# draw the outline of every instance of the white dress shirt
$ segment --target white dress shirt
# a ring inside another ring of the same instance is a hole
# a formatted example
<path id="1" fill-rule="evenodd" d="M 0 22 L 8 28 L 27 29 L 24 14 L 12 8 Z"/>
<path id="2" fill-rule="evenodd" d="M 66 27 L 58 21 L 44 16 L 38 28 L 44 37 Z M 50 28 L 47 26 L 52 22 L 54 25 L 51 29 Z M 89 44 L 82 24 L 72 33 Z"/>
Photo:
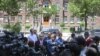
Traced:
<path id="1" fill-rule="evenodd" d="M 28 38 L 30 42 L 31 41 L 35 43 L 38 39 L 37 40 L 37 35 L 35 34 L 30 34 Z"/>

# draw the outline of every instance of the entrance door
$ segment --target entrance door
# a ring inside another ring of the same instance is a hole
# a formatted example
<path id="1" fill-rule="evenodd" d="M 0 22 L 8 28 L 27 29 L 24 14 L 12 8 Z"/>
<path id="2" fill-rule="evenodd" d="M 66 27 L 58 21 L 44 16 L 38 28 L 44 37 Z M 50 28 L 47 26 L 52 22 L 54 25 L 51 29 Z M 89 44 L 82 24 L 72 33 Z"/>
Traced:
<path id="1" fill-rule="evenodd" d="M 43 20 L 43 25 L 44 27 L 48 27 L 49 25 L 49 17 L 45 17 L 43 18 L 44 22 Z"/>

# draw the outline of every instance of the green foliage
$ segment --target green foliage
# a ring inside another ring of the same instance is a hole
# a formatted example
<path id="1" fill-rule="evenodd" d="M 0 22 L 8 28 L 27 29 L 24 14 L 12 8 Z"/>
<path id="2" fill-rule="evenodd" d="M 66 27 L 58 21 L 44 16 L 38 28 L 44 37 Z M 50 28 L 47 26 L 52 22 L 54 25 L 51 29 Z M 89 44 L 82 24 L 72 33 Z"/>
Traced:
<path id="1" fill-rule="evenodd" d="M 63 21 L 60 25 L 60 27 L 64 27 L 65 25 Z"/>
<path id="2" fill-rule="evenodd" d="M 71 27 L 70 30 L 70 32 L 73 32 L 71 33 L 75 32 L 75 27 Z"/>
<path id="3" fill-rule="evenodd" d="M 27 5 L 28 9 L 29 7 L 29 10 L 33 11 L 33 10 L 37 3 L 36 0 L 27 0 L 26 4 L 27 2 Z"/>
<path id="4" fill-rule="evenodd" d="M 74 17 L 75 16 L 79 16 L 76 14 L 80 12 L 80 8 L 79 8 L 75 5 L 74 4 L 74 3 L 69 2 L 68 7 L 69 12 L 71 12 L 73 14 L 70 16 Z"/>
<path id="5" fill-rule="evenodd" d="M 84 27 L 85 26 L 84 22 L 81 22 L 80 25 L 80 27 Z"/>
<path id="6" fill-rule="evenodd" d="M 5 24 L 3 28 L 4 28 L 8 30 L 16 33 L 16 34 L 20 32 L 21 30 L 21 26 L 19 22 L 16 23 L 11 25 L 7 24 Z"/>
<path id="7" fill-rule="evenodd" d="M 44 17 L 48 17 L 54 15 L 56 15 L 58 11 L 58 9 L 56 5 L 52 5 L 52 4 L 47 7 L 39 7 L 38 2 L 37 4 L 37 0 L 27 0 L 26 5 L 27 3 L 28 13 L 30 15 L 31 15 L 36 18 L 38 15 L 43 15 Z"/>
<path id="8" fill-rule="evenodd" d="M 43 7 L 42 12 L 43 15 L 45 16 L 49 16 L 56 15 L 58 11 L 57 6 L 55 5 L 50 5 L 47 7 Z"/>
<path id="9" fill-rule="evenodd" d="M 27 0 L 26 3 L 28 10 L 28 14 L 30 15 L 37 16 L 39 12 L 39 10 L 34 8 L 38 7 L 37 6 L 37 0 Z"/>
<path id="10" fill-rule="evenodd" d="M 100 0 L 70 0 L 68 6 L 69 11 L 74 15 L 80 17 L 84 17 L 84 14 L 86 14 L 86 16 L 93 16 L 98 14 L 99 12 L 100 14 Z"/>
<path id="11" fill-rule="evenodd" d="M 9 15 L 13 15 L 13 16 L 18 14 L 19 12 L 20 5 L 19 7 L 18 2 L 17 0 L 1 0 L 2 6 L 1 4 L 2 9 L 1 10 L 8 13 Z"/>
<path id="12" fill-rule="evenodd" d="M 7 24 L 6 23 L 3 27 L 3 28 L 8 29 L 12 28 L 11 27 L 11 25 Z"/>
<path id="13" fill-rule="evenodd" d="M 0 1 L 0 10 L 2 10 L 2 4 L 1 0 Z"/>
<path id="14" fill-rule="evenodd" d="M 21 26 L 19 22 L 16 23 L 16 24 L 11 27 L 11 31 L 15 32 L 16 34 L 20 32 L 21 30 Z"/>
<path id="15" fill-rule="evenodd" d="M 30 29 L 31 25 L 27 24 L 25 27 L 26 29 Z"/>
<path id="16" fill-rule="evenodd" d="M 85 30 L 87 27 L 87 22 L 88 16 L 93 16 L 91 17 L 98 15 L 100 15 L 100 0 L 69 0 L 68 6 L 68 10 L 71 12 L 72 16 L 75 16 L 81 18 L 85 21 Z"/>

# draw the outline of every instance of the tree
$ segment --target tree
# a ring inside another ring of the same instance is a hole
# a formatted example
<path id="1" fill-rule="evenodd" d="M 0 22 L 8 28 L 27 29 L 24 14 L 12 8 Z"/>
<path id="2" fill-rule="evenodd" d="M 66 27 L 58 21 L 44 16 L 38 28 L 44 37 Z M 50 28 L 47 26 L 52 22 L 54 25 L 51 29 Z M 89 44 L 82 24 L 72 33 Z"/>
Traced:
<path id="1" fill-rule="evenodd" d="M 43 14 L 44 17 L 49 17 L 52 16 L 55 20 L 55 17 L 57 13 L 59 10 L 58 8 L 57 10 L 57 6 L 53 4 L 49 5 L 48 7 L 44 7 L 43 10 L 42 14 Z M 55 23 L 56 25 L 56 22 Z"/>
<path id="2" fill-rule="evenodd" d="M 58 11 L 57 6 L 55 5 L 50 5 L 47 7 L 43 7 L 43 12 L 44 16 L 49 16 L 56 15 Z M 45 12 L 44 13 L 44 11 L 45 11 Z"/>
<path id="3" fill-rule="evenodd" d="M 100 0 L 69 0 L 68 7 L 69 11 L 73 14 L 71 15 L 74 16 L 79 17 L 83 19 L 85 23 L 85 30 L 87 30 L 87 24 L 88 16 L 94 17 L 95 15 L 99 15 L 100 13 Z"/>
<path id="4" fill-rule="evenodd" d="M 27 3 L 28 12 L 27 10 L 28 14 L 29 15 L 34 17 L 34 19 L 38 19 L 37 18 L 40 13 L 39 6 L 38 8 L 37 0 L 27 0 L 26 5 Z M 35 20 L 33 21 L 34 23 L 35 25 Z M 37 24 L 38 24 L 38 23 L 37 22 Z"/>
<path id="5" fill-rule="evenodd" d="M 42 7 L 38 5 L 37 0 L 27 0 L 27 6 L 29 15 L 31 15 L 35 18 L 33 19 L 37 19 L 38 16 L 41 15 L 41 17 L 46 17 L 55 16 L 56 15 L 58 10 L 56 5 L 52 5 L 52 4 L 47 7 Z M 40 18 L 40 20 L 41 20 L 41 19 Z"/>
<path id="6" fill-rule="evenodd" d="M 17 0 L 1 0 L 1 4 L 0 8 L 1 6 L 1 11 L 7 12 L 6 13 L 10 16 L 14 16 L 18 14 L 19 12 L 20 5 L 19 7 L 18 2 Z M 8 23 L 10 26 L 10 18 L 8 18 Z"/>
<path id="7" fill-rule="evenodd" d="M 28 10 L 28 12 L 30 15 L 34 15 L 35 13 L 34 12 L 34 8 L 35 8 L 37 4 L 37 0 L 27 0 L 26 2 Z"/>
<path id="8" fill-rule="evenodd" d="M 2 5 L 1 0 L 0 1 L 0 10 L 2 10 Z"/>

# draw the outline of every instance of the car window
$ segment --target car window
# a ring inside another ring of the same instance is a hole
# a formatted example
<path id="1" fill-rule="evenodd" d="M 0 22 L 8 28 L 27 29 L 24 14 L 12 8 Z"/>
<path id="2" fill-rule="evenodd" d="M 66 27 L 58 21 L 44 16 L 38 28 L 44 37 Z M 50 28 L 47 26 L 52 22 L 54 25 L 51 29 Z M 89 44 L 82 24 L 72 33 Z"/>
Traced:
<path id="1" fill-rule="evenodd" d="M 41 30 L 43 31 L 48 31 L 48 29 L 46 28 L 44 29 Z"/>
<path id="2" fill-rule="evenodd" d="M 100 36 L 100 29 L 96 29 L 91 31 L 90 30 L 91 36 Z"/>
<path id="3" fill-rule="evenodd" d="M 60 30 L 57 29 L 49 29 L 50 32 L 56 32 Z"/>
<path id="4" fill-rule="evenodd" d="M 94 32 L 100 32 L 100 30 L 94 30 Z"/>

